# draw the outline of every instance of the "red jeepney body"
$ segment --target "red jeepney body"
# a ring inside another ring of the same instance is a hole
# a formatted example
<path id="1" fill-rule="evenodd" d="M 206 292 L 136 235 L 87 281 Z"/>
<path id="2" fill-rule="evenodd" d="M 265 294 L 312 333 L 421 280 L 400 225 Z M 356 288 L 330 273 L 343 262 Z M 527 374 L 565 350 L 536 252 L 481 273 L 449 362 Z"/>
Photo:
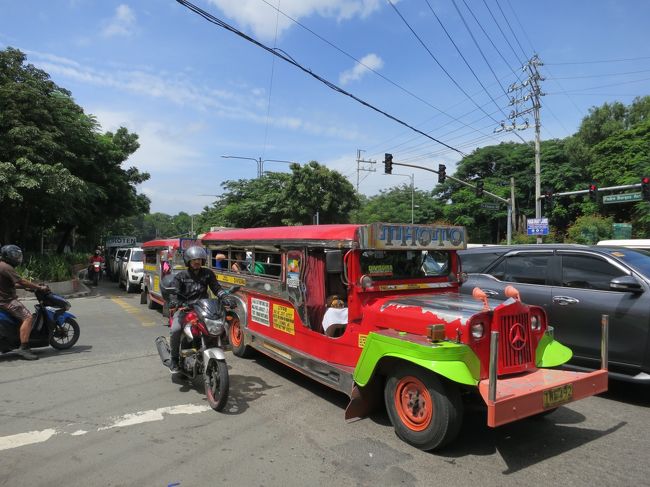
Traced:
<path id="1" fill-rule="evenodd" d="M 144 256 L 144 265 L 143 294 L 149 303 L 153 302 L 162 306 L 166 305 L 161 288 L 161 281 L 164 276 L 167 269 L 171 275 L 185 268 L 182 257 L 182 252 L 192 245 L 197 244 L 197 240 L 189 239 L 173 238 L 175 239 L 157 239 L 145 242 L 142 245 Z M 165 263 L 169 267 L 165 268 Z"/>

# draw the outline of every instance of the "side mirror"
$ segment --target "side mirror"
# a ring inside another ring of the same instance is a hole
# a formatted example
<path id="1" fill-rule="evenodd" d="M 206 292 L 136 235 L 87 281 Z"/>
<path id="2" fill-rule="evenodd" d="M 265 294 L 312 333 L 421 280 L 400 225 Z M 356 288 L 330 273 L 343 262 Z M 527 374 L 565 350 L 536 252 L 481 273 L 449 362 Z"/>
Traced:
<path id="1" fill-rule="evenodd" d="M 233 286 L 227 290 L 231 294 L 233 294 L 237 292 L 241 289 L 241 286 Z"/>
<path id="2" fill-rule="evenodd" d="M 612 279 L 610 282 L 610 286 L 609 286 L 611 290 L 628 292 L 637 293 L 642 293 L 643 289 L 640 283 L 632 276 L 622 276 Z"/>

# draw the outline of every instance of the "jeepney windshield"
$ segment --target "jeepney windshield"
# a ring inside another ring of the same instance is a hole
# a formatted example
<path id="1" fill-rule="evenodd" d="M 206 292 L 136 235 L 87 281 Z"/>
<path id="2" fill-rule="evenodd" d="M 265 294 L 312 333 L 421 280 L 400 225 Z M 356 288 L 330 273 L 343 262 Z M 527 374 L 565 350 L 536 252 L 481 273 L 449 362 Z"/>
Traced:
<path id="1" fill-rule="evenodd" d="M 450 253 L 445 251 L 437 251 L 403 250 L 399 251 L 365 250 L 361 252 L 360 262 L 362 274 L 366 274 L 376 280 L 396 280 L 446 276 L 450 269 Z"/>

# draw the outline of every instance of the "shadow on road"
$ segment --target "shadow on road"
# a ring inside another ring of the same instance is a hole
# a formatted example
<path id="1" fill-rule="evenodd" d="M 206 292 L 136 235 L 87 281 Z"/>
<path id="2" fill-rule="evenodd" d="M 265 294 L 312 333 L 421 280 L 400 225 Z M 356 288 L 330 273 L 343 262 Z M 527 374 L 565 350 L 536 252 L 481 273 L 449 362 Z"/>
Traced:
<path id="1" fill-rule="evenodd" d="M 70 349 L 66 350 L 57 350 L 50 347 L 36 348 L 31 350 L 38 356 L 40 360 L 46 359 L 52 357 L 66 355 L 71 355 L 89 352 L 94 348 L 90 345 L 80 345 L 78 346 L 74 346 Z M 23 360 L 22 358 L 13 352 L 8 352 L 4 354 L 0 354 L 0 362 L 10 362 Z"/>

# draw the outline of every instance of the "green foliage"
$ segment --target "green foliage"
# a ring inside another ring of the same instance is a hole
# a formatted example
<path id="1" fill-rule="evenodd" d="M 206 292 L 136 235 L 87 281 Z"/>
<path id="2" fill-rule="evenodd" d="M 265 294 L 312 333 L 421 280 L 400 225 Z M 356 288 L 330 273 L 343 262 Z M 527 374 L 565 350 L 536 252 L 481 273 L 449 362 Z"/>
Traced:
<path id="1" fill-rule="evenodd" d="M 47 255 L 33 254 L 26 254 L 22 265 L 17 268 L 17 272 L 23 277 L 38 282 L 56 282 L 69 280 L 74 277 L 73 272 L 73 266 L 79 264 L 85 264 L 88 260 L 88 254 L 82 253 L 74 253 Z"/>
<path id="2" fill-rule="evenodd" d="M 383 190 L 379 194 L 366 199 L 361 208 L 355 215 L 354 221 L 360 223 L 384 222 L 407 223 L 411 221 L 411 184 L 402 184 L 402 185 Z M 430 223 L 441 218 L 443 214 L 442 204 L 432 199 L 429 192 L 415 190 L 413 194 L 413 223 Z"/>
<path id="3" fill-rule="evenodd" d="M 349 221 L 351 212 L 358 207 L 359 203 L 353 187 L 340 173 L 330 170 L 314 161 L 302 166 L 297 164 L 291 164 L 291 174 L 267 172 L 260 178 L 249 180 L 226 181 L 222 185 L 224 192 L 210 208 L 206 208 L 196 221 L 200 231 L 206 231 L 212 226 L 219 226 L 244 228 L 304 224 L 311 224 L 317 211 L 320 223 L 339 223 Z"/>
<path id="4" fill-rule="evenodd" d="M 99 133 L 96 120 L 75 103 L 70 93 L 50 80 L 47 73 L 26 62 L 26 56 L 19 50 L 8 48 L 0 52 L 0 200 L 3 210 L 0 214 L 0 241 L 20 243 L 25 249 L 34 248 L 42 234 L 62 235 L 57 247 L 61 251 L 74 230 L 78 238 L 94 242 L 106 224 L 114 219 L 148 211 L 148 199 L 136 192 L 135 186 L 150 177 L 134 168 L 123 169 L 122 165 L 138 147 L 137 136 L 122 128 L 113 133 Z"/>
<path id="5" fill-rule="evenodd" d="M 611 218 L 605 218 L 593 215 L 586 215 L 578 218 L 575 223 L 568 229 L 567 236 L 567 242 L 591 245 L 596 243 L 600 240 L 611 239 L 613 231 L 612 226 L 613 222 Z"/>

